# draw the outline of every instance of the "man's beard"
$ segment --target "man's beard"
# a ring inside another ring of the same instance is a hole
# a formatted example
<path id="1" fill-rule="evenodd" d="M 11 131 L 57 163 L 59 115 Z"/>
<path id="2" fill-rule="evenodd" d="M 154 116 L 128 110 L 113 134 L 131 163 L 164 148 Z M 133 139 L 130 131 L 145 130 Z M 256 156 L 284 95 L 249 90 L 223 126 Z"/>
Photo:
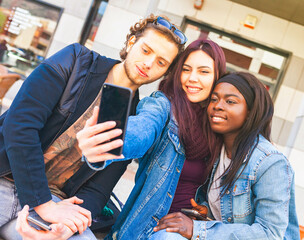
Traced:
<path id="1" fill-rule="evenodd" d="M 128 78 L 132 84 L 139 85 L 147 84 L 156 81 L 153 79 L 141 79 L 139 74 L 136 74 L 136 76 L 132 76 L 130 67 L 129 66 L 129 62 L 127 57 L 123 65 L 124 67 L 125 72 Z"/>
<path id="2" fill-rule="evenodd" d="M 128 64 L 128 60 L 127 57 L 123 65 L 124 67 L 125 72 L 127 76 L 127 77 L 130 81 L 131 82 L 134 84 L 137 84 L 133 77 L 131 75 L 131 71 L 128 65 L 130 64 Z"/>

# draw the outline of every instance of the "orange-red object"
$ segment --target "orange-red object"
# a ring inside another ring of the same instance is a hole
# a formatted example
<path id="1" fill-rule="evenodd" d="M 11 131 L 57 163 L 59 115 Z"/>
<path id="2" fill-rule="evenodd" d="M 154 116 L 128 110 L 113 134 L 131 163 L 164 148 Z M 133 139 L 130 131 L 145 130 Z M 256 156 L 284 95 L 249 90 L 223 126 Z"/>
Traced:
<path id="1" fill-rule="evenodd" d="M 203 0 L 195 0 L 194 3 L 194 8 L 198 9 L 199 10 L 202 8 L 203 4 Z"/>
<path id="2" fill-rule="evenodd" d="M 304 226 L 301 226 L 300 224 L 300 238 L 301 240 L 304 239 Z"/>

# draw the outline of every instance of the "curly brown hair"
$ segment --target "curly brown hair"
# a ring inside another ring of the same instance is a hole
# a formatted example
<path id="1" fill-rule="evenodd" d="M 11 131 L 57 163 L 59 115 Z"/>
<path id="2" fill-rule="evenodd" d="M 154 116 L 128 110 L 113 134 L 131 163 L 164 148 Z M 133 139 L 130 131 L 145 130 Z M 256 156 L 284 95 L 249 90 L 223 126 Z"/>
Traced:
<path id="1" fill-rule="evenodd" d="M 127 35 L 124 48 L 120 51 L 120 56 L 122 60 L 125 60 L 127 55 L 127 46 L 129 41 L 132 36 L 135 36 L 136 38 L 135 42 L 142 37 L 146 29 L 153 29 L 159 32 L 165 36 L 168 40 L 176 44 L 178 48 L 178 56 L 184 49 L 184 44 L 180 44 L 178 38 L 172 31 L 165 27 L 161 25 L 154 24 L 154 23 L 159 16 L 155 16 L 151 13 L 149 16 L 141 20 L 130 27 L 130 33 Z M 169 22 L 169 19 L 165 16 L 160 16 L 168 20 Z M 177 28 L 174 24 L 171 25 L 173 25 Z"/>

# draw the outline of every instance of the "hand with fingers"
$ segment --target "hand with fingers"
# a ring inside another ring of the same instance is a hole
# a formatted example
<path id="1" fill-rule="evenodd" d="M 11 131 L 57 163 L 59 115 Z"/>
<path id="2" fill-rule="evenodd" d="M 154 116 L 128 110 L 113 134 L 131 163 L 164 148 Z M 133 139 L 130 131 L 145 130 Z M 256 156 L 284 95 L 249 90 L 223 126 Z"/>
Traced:
<path id="1" fill-rule="evenodd" d="M 70 228 L 61 223 L 51 225 L 52 231 L 37 230 L 29 225 L 27 218 L 29 214 L 29 206 L 25 205 L 23 209 L 18 214 L 17 222 L 16 223 L 16 229 L 20 235 L 21 235 L 23 240 L 42 240 L 40 239 L 47 240 L 63 240 L 67 239 L 73 235 L 73 233 Z"/>
<path id="2" fill-rule="evenodd" d="M 206 206 L 197 204 L 193 198 L 190 201 L 193 208 L 195 210 L 202 216 L 205 218 L 207 218 L 208 210 L 208 208 Z"/>
<path id="3" fill-rule="evenodd" d="M 77 205 L 83 203 L 83 201 L 75 196 L 74 197 L 55 203 L 54 201 L 50 201 L 46 203 L 40 205 L 34 208 L 37 214 L 43 219 L 48 222 L 55 223 L 62 223 L 71 229 L 72 232 L 74 233 L 78 231 L 80 234 L 84 232 L 88 226 L 90 226 L 92 222 L 91 216 L 91 212 Z"/>
<path id="4" fill-rule="evenodd" d="M 187 216 L 180 212 L 175 212 L 177 213 L 171 213 L 161 218 L 157 225 L 153 230 L 156 232 L 165 228 L 167 232 L 174 232 L 178 233 L 184 237 L 188 239 L 192 239 L 193 229 L 193 220 Z"/>
<path id="5" fill-rule="evenodd" d="M 118 156 L 108 153 L 111 150 L 119 147 L 123 145 L 123 140 L 119 139 L 111 141 L 112 139 L 121 135 L 123 130 L 119 129 L 113 129 L 116 125 L 115 121 L 110 121 L 102 123 L 97 124 L 99 109 L 99 107 L 95 107 L 93 111 L 92 117 L 87 120 L 85 126 L 82 130 L 78 132 L 76 136 L 78 141 L 79 148 L 81 149 L 82 153 L 87 159 L 91 163 L 100 162 L 108 160 L 113 159 L 123 158 L 123 156 Z"/>

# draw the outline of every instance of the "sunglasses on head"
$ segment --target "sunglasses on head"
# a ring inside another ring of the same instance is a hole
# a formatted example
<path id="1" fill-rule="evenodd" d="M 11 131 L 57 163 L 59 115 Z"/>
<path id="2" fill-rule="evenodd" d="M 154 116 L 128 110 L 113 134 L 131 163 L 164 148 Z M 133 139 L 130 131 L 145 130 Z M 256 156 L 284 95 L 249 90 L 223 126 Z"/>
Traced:
<path id="1" fill-rule="evenodd" d="M 178 37 L 180 45 L 181 44 L 185 44 L 187 40 L 187 38 L 183 32 L 178 29 L 167 20 L 166 19 L 162 17 L 158 17 L 155 21 L 155 24 L 158 24 L 163 26 L 172 31 L 175 35 L 176 36 Z"/>

